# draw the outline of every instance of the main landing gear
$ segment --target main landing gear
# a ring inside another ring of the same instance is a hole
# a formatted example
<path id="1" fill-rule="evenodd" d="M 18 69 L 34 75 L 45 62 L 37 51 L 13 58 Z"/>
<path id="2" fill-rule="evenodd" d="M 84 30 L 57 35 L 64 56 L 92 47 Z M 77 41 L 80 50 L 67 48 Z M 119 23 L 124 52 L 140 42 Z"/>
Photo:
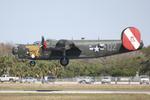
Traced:
<path id="1" fill-rule="evenodd" d="M 66 56 L 66 51 L 64 49 L 63 54 L 63 55 L 61 59 L 60 60 L 60 64 L 63 66 L 67 66 L 69 64 L 69 60 Z"/>
<path id="2" fill-rule="evenodd" d="M 66 57 L 62 57 L 60 60 L 60 64 L 63 66 L 67 66 L 69 63 L 69 59 Z"/>

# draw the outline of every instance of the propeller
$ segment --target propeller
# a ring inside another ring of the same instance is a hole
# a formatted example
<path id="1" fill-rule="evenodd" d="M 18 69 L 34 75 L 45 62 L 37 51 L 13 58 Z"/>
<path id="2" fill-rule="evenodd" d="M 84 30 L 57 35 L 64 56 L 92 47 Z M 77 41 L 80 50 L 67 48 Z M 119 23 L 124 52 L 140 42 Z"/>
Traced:
<path id="1" fill-rule="evenodd" d="M 41 45 L 42 50 L 45 50 L 47 48 L 47 44 L 44 38 L 44 36 L 42 36 Z"/>

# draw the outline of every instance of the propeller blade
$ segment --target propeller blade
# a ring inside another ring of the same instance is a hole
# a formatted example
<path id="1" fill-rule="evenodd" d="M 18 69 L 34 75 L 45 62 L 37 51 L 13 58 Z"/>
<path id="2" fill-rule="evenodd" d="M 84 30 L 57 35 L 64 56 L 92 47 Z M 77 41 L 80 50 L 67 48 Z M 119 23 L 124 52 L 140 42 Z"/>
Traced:
<path id="1" fill-rule="evenodd" d="M 46 49 L 47 48 L 47 44 L 44 38 L 44 36 L 42 36 L 41 45 L 42 50 Z"/>
<path id="2" fill-rule="evenodd" d="M 42 36 L 41 45 L 43 45 L 45 40 L 44 37 L 45 36 Z"/>

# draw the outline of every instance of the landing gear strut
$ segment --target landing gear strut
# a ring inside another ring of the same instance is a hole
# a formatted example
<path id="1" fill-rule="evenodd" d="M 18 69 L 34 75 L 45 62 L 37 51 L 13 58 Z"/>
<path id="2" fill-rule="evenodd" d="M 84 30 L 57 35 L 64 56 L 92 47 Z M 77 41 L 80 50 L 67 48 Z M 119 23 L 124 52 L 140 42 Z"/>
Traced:
<path id="1" fill-rule="evenodd" d="M 32 60 L 31 60 L 29 64 L 31 65 L 29 66 L 35 66 L 36 64 L 36 62 Z"/>
<path id="2" fill-rule="evenodd" d="M 69 60 L 66 56 L 66 51 L 64 49 L 63 54 L 63 56 L 60 60 L 60 64 L 63 66 L 67 66 L 69 64 Z"/>
<path id="3" fill-rule="evenodd" d="M 62 57 L 60 60 L 60 64 L 63 66 L 67 66 L 69 63 L 69 59 L 66 57 Z"/>

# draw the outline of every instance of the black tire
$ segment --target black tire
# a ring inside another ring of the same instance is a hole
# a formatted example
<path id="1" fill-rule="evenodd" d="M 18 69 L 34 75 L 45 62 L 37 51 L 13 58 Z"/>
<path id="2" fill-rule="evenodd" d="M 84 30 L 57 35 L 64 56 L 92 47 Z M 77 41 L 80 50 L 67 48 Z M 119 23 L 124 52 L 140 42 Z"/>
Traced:
<path id="1" fill-rule="evenodd" d="M 69 59 L 66 57 L 62 57 L 60 60 L 60 64 L 63 66 L 67 66 L 69 63 Z"/>
<path id="2" fill-rule="evenodd" d="M 149 82 L 145 83 L 148 85 L 149 85 Z"/>
<path id="3" fill-rule="evenodd" d="M 86 84 L 88 83 L 84 80 L 83 80 L 78 83 L 82 84 Z"/>
<path id="4" fill-rule="evenodd" d="M 0 80 L 1 83 L 4 81 Z"/>
<path id="5" fill-rule="evenodd" d="M 30 63 L 30 66 L 35 66 L 36 64 L 36 62 L 34 61 L 30 61 L 29 65 Z"/>
<path id="6" fill-rule="evenodd" d="M 9 79 L 9 82 L 14 82 L 14 80 L 13 79 Z"/>

